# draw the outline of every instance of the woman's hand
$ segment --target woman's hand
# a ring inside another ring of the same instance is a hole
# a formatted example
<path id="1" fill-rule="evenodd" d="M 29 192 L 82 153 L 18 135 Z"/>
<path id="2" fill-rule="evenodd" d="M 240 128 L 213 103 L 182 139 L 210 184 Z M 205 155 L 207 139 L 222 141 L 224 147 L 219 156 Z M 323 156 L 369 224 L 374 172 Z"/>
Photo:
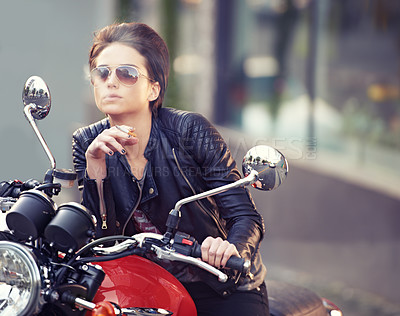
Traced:
<path id="1" fill-rule="evenodd" d="M 106 176 L 105 163 L 105 155 L 112 156 L 115 152 L 119 152 L 123 155 L 127 154 L 126 153 L 126 149 L 123 147 L 134 145 L 138 143 L 138 138 L 132 136 L 124 132 L 114 126 L 100 133 L 93 141 L 88 148 L 85 155 L 86 156 L 88 177 L 95 179 L 103 178 Z M 123 126 L 129 130 L 133 130 L 131 127 Z"/>
<path id="2" fill-rule="evenodd" d="M 226 240 L 219 237 L 215 238 L 208 236 L 203 242 L 201 246 L 202 256 L 202 260 L 218 268 L 225 267 L 227 261 L 232 255 L 240 257 L 235 245 L 230 243 Z"/>
<path id="3" fill-rule="evenodd" d="M 111 156 L 117 151 L 123 154 L 127 153 L 123 146 L 135 145 L 138 141 L 138 139 L 124 132 L 114 126 L 105 130 L 96 137 L 88 148 L 86 152 L 86 159 L 105 159 L 105 153 Z M 130 127 L 126 126 L 127 130 L 134 130 Z"/>

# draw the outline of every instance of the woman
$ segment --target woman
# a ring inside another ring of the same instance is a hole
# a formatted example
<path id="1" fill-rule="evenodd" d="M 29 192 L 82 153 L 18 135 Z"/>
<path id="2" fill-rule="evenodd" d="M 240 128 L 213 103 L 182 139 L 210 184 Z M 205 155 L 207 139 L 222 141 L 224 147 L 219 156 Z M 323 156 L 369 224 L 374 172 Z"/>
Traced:
<path id="1" fill-rule="evenodd" d="M 161 107 L 167 85 L 169 70 L 169 58 L 167 46 L 160 36 L 147 25 L 139 23 L 125 23 L 107 26 L 96 33 L 89 57 L 89 62 L 96 105 L 107 118 L 76 131 L 73 136 L 73 161 L 77 172 L 84 205 L 95 212 L 101 224 L 96 236 L 115 234 L 131 235 L 144 231 L 164 233 L 167 215 L 179 199 L 238 180 L 240 176 L 229 150 L 218 132 L 205 118 L 198 114 Z M 240 188 L 201 201 L 183 206 L 179 229 L 195 237 L 201 244 L 202 260 L 218 268 L 224 267 L 230 256 L 235 255 L 252 261 L 252 278 L 247 277 L 233 278 L 228 288 L 219 286 L 203 271 L 180 264 L 172 264 L 168 269 L 185 285 L 195 302 L 199 315 L 268 315 L 268 303 L 264 280 L 266 272 L 258 250 L 264 231 L 264 225 L 247 190 Z"/>

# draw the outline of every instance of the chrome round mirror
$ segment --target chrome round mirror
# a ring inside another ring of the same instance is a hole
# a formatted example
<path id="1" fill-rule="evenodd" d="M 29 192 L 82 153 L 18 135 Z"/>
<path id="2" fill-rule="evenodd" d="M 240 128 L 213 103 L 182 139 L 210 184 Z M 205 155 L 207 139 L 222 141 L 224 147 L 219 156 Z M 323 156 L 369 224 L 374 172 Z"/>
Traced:
<path id="1" fill-rule="evenodd" d="M 286 159 L 281 152 L 272 147 L 265 145 L 261 145 L 251 148 L 246 154 L 242 163 L 243 174 L 246 176 L 253 170 L 258 171 L 258 180 L 253 185 L 255 188 L 266 191 L 275 189 L 286 179 L 288 172 L 288 164 Z"/>
<path id="2" fill-rule="evenodd" d="M 43 79 L 37 76 L 31 76 L 26 82 L 23 91 L 22 96 L 24 107 L 30 105 L 30 111 L 32 115 L 36 119 L 41 120 L 47 116 L 50 110 L 51 106 L 51 98 L 49 89 L 47 85 Z"/>

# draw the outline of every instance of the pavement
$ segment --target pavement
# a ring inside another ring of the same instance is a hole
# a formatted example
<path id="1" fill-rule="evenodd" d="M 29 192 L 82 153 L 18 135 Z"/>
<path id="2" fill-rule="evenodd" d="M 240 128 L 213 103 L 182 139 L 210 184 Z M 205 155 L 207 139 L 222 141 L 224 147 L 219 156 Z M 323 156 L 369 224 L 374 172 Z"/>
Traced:
<path id="1" fill-rule="evenodd" d="M 266 278 L 285 282 L 304 287 L 313 291 L 322 297 L 326 298 L 338 306 L 342 311 L 345 316 L 400 316 L 400 305 L 389 301 L 383 297 L 358 289 L 353 288 L 341 280 L 335 280 L 319 275 L 307 273 L 301 271 L 297 269 L 283 267 L 280 265 L 268 264 L 269 273 Z"/>

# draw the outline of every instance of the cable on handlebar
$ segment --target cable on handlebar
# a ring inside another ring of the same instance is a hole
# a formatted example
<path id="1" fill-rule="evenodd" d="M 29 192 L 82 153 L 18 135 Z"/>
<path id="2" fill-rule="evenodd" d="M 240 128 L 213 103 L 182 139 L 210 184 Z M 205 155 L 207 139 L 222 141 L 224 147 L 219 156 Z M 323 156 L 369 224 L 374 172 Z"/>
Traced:
<path id="1" fill-rule="evenodd" d="M 66 264 L 66 266 L 71 266 L 76 259 L 80 256 L 81 256 L 92 247 L 108 242 L 120 240 L 124 240 L 133 239 L 132 237 L 128 236 L 121 235 L 118 235 L 114 236 L 108 236 L 97 239 L 87 244 L 80 249 L 70 258 Z M 67 270 L 67 268 L 63 267 L 58 271 L 58 275 L 56 277 L 56 284 L 58 284 L 62 279 Z"/>
<path id="2" fill-rule="evenodd" d="M 81 263 L 92 262 L 103 262 L 113 260 L 132 255 L 142 255 L 145 253 L 145 249 L 140 248 L 136 248 L 134 249 L 129 249 L 117 254 L 109 255 L 103 255 L 100 257 L 87 257 L 79 259 L 80 264 Z"/>
<path id="3" fill-rule="evenodd" d="M 69 261 L 68 263 L 72 263 L 78 256 L 82 256 L 86 251 L 95 246 L 98 245 L 109 242 L 113 241 L 134 239 L 133 237 L 129 236 L 120 235 L 116 235 L 114 236 L 108 236 L 97 239 L 87 244 L 76 252 Z"/>

